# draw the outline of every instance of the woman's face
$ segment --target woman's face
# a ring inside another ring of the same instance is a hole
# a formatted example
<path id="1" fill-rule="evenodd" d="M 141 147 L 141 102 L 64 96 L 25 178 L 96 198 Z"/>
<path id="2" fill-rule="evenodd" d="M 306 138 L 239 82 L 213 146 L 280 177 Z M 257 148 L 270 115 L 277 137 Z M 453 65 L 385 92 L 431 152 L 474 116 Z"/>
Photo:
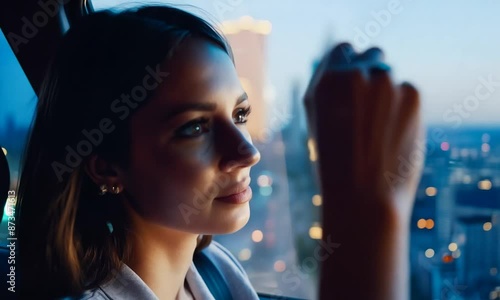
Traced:
<path id="1" fill-rule="evenodd" d="M 201 39 L 189 38 L 180 45 L 171 59 L 160 65 L 162 71 L 169 74 L 156 89 L 152 98 L 132 115 L 130 120 L 131 142 L 131 161 L 128 168 L 123 172 L 122 178 L 125 195 L 129 196 L 133 207 L 144 220 L 182 231 L 203 234 L 231 233 L 240 229 L 247 223 L 250 215 L 248 202 L 251 197 L 249 169 L 260 160 L 260 153 L 253 145 L 245 124 L 250 106 L 249 100 L 242 88 L 232 61 L 226 53 L 214 44 Z M 157 66 L 150 66 L 154 71 Z"/>

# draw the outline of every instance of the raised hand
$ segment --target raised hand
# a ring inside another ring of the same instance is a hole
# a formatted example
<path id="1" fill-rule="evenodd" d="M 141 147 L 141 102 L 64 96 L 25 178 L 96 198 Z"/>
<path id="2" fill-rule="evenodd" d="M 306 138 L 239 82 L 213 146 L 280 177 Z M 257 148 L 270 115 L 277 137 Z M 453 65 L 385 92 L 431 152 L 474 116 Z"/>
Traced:
<path id="1" fill-rule="evenodd" d="M 306 93 L 305 102 L 311 136 L 316 144 L 323 197 L 323 239 L 329 239 L 341 244 L 340 248 L 322 264 L 320 299 L 407 299 L 407 272 L 408 224 L 425 154 L 422 146 L 424 137 L 419 114 L 420 101 L 416 89 L 408 83 L 394 85 L 391 79 L 389 67 L 384 62 L 384 55 L 380 49 L 372 48 L 358 55 L 349 44 L 340 44 L 325 56 L 313 77 Z"/>

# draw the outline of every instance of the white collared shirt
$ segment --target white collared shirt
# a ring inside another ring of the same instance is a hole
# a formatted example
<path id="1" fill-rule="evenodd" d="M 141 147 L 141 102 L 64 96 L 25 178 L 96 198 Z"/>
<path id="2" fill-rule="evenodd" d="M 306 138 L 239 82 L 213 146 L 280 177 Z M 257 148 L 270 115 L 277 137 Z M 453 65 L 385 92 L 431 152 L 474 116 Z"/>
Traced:
<path id="1" fill-rule="evenodd" d="M 92 290 L 87 291 L 82 295 L 75 299 L 82 300 L 107 300 L 111 299 L 116 300 L 120 299 L 129 300 L 158 300 L 158 298 L 153 292 L 135 272 L 124 263 L 121 270 L 111 281 Z M 224 274 L 233 299 L 244 300 L 257 300 L 259 299 L 248 278 L 242 267 L 230 253 L 230 252 L 217 242 L 212 241 L 205 251 L 209 251 L 217 261 L 214 262 Z M 198 271 L 192 262 L 186 275 L 186 282 L 189 287 L 190 295 L 182 293 L 178 296 L 179 300 L 193 299 L 197 300 L 222 300 L 214 298 Z"/>

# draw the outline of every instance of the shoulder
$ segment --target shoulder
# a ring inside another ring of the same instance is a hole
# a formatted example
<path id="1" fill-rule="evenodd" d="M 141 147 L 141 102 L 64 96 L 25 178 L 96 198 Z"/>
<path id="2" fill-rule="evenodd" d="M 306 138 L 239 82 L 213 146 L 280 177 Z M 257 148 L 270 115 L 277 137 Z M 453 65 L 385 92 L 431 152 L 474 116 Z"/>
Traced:
<path id="1" fill-rule="evenodd" d="M 85 291 L 84 293 L 78 296 L 61 298 L 58 300 L 110 300 L 111 298 L 106 295 L 100 288 L 95 288 L 97 289 L 89 290 Z"/>
<path id="2" fill-rule="evenodd" d="M 116 272 L 111 280 L 93 289 L 89 289 L 77 297 L 67 298 L 63 298 L 63 300 L 108 300 L 112 299 L 129 300 L 141 299 L 142 300 L 149 300 L 158 299 L 153 292 L 136 273 L 125 264 L 122 264 L 121 269 L 117 272 Z"/>

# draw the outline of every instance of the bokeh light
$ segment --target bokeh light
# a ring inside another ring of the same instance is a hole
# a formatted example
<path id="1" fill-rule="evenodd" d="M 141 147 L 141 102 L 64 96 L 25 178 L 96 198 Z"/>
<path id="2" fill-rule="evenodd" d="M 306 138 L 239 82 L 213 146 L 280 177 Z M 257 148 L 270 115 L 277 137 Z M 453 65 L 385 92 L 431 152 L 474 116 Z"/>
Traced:
<path id="1" fill-rule="evenodd" d="M 251 249 L 245 248 L 241 250 L 238 255 L 238 259 L 241 261 L 246 261 L 250 259 L 252 255 Z"/>
<path id="2" fill-rule="evenodd" d="M 425 255 L 427 258 L 431 258 L 434 257 L 435 253 L 436 252 L 432 249 L 430 248 L 425 251 Z"/>
<path id="3" fill-rule="evenodd" d="M 426 222 L 426 229 L 433 229 L 435 224 L 433 219 L 427 219 Z"/>
<path id="4" fill-rule="evenodd" d="M 492 223 L 490 222 L 485 222 L 483 225 L 483 230 L 486 231 L 490 231 L 492 228 Z"/>
<path id="5" fill-rule="evenodd" d="M 260 175 L 257 179 L 257 184 L 261 187 L 271 186 L 272 184 L 272 180 L 270 176 L 266 175 Z"/>
<path id="6" fill-rule="evenodd" d="M 286 269 L 286 264 L 283 260 L 279 260 L 274 263 L 274 270 L 277 272 L 284 272 Z"/>
<path id="7" fill-rule="evenodd" d="M 321 195 L 320 195 L 317 194 L 312 197 L 312 202 L 314 206 L 321 206 L 322 204 L 322 199 Z"/>
<path id="8" fill-rule="evenodd" d="M 427 196 L 431 197 L 436 196 L 437 192 L 437 188 L 433 187 L 429 187 L 427 188 L 426 188 L 425 192 Z"/>
<path id="9" fill-rule="evenodd" d="M 449 250 L 452 251 L 452 252 L 457 250 L 458 249 L 458 245 L 455 243 L 450 243 L 448 247 Z"/>
<path id="10" fill-rule="evenodd" d="M 313 239 L 321 239 L 322 237 L 322 227 L 319 226 L 319 224 L 314 224 L 309 230 L 309 236 Z"/>
<path id="11" fill-rule="evenodd" d="M 252 240 L 257 243 L 262 241 L 263 239 L 263 232 L 260 230 L 254 230 L 252 233 Z"/>
<path id="12" fill-rule="evenodd" d="M 419 219 L 417 223 L 417 227 L 420 229 L 424 229 L 426 226 L 426 220 L 424 219 Z"/>
<path id="13" fill-rule="evenodd" d="M 448 151 L 450 148 L 450 146 L 448 142 L 442 142 L 440 148 L 441 146 L 441 150 L 444 151 Z"/>
<path id="14" fill-rule="evenodd" d="M 492 184 L 490 180 L 486 179 L 487 180 L 482 180 L 478 182 L 478 188 L 481 190 L 490 190 L 492 188 Z"/>

